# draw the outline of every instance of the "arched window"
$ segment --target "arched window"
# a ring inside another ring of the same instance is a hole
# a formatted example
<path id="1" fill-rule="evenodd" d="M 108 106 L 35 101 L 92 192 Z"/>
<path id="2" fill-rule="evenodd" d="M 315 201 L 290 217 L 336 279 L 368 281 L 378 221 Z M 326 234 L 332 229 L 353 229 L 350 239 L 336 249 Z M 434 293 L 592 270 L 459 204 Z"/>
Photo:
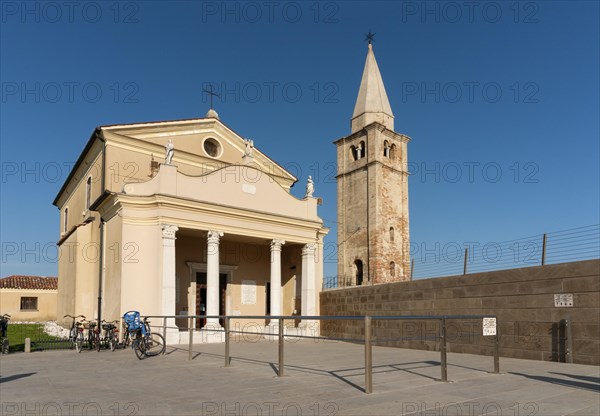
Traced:
<path id="1" fill-rule="evenodd" d="M 389 229 L 389 234 L 390 242 L 394 242 L 394 237 L 395 239 L 394 233 L 394 229 L 395 228 L 391 227 Z"/>
<path id="2" fill-rule="evenodd" d="M 91 190 L 92 180 L 91 176 L 89 176 L 86 182 L 86 210 L 89 210 L 91 203 Z"/>
<path id="3" fill-rule="evenodd" d="M 394 144 L 392 144 L 389 149 L 388 152 L 388 157 L 393 160 L 396 156 L 396 145 Z"/>
<path id="4" fill-rule="evenodd" d="M 396 265 L 395 267 L 395 262 L 391 261 L 393 262 L 390 262 L 390 275 L 391 277 L 395 277 L 395 271 Z"/>
<path id="5" fill-rule="evenodd" d="M 358 158 L 357 150 L 356 146 L 352 145 L 350 148 L 350 152 L 352 160 L 357 160 Z"/>
<path id="6" fill-rule="evenodd" d="M 366 149 L 365 142 L 363 141 L 361 141 L 357 149 L 357 159 L 360 159 L 366 156 Z"/>
<path id="7" fill-rule="evenodd" d="M 356 284 L 357 286 L 361 286 L 363 282 L 363 262 L 360 260 L 355 260 L 355 262 L 354 262 L 356 270 L 355 269 L 356 275 Z"/>
<path id="8" fill-rule="evenodd" d="M 388 141 L 386 139 L 384 142 L 384 148 L 383 153 L 384 157 L 390 157 L 390 145 Z"/>
<path id="9" fill-rule="evenodd" d="M 63 231 L 65 233 L 67 232 L 68 228 L 68 212 L 69 210 L 67 206 L 64 211 Z"/>

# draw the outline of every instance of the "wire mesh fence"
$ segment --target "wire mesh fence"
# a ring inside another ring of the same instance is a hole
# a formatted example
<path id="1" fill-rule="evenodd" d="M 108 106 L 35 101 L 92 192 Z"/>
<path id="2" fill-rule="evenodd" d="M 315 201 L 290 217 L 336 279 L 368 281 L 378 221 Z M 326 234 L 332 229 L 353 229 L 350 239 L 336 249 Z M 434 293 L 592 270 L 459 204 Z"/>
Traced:
<path id="1" fill-rule="evenodd" d="M 411 267 L 410 274 L 413 279 L 417 279 L 458 275 L 569 262 L 596 259 L 600 258 L 600 224 L 585 226 L 499 242 L 492 241 L 483 243 L 471 242 L 466 243 L 452 242 L 443 243 L 439 242 L 427 245 L 411 243 Z M 331 289 L 356 286 L 356 278 L 348 277 L 329 276 L 324 278 L 323 289 Z"/>
<path id="2" fill-rule="evenodd" d="M 47 322 L 12 322 L 8 325 L 7 334 L 11 352 L 16 351 L 24 351 L 25 347 L 25 338 L 31 339 L 31 351 L 42 350 L 67 349 L 73 348 L 73 344 L 69 339 L 69 334 L 68 325 L 59 323 L 52 321 Z"/>

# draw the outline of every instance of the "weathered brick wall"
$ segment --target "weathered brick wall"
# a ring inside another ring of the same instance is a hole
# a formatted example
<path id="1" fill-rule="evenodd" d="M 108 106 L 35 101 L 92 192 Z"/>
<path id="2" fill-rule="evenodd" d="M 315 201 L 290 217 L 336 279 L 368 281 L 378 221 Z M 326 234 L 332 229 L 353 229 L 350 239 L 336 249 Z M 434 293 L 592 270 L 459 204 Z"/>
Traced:
<path id="1" fill-rule="evenodd" d="M 575 363 L 600 365 L 600 260 L 586 261 L 473 274 L 325 291 L 320 294 L 321 315 L 423 315 L 492 314 L 497 316 L 500 333 L 500 355 L 506 357 L 546 360 L 562 360 L 564 343 L 560 338 L 564 334 L 558 322 L 570 316 L 573 336 L 573 357 Z M 377 345 L 382 345 L 435 350 L 439 348 L 437 337 L 439 325 L 436 321 L 374 321 L 373 332 Z M 448 322 L 448 351 L 491 355 L 493 351 L 493 338 L 481 337 L 481 320 Z M 327 336 L 360 339 L 365 335 L 363 321 L 323 321 L 322 333 Z M 554 294 L 573 293 L 574 307 L 555 307 Z"/>

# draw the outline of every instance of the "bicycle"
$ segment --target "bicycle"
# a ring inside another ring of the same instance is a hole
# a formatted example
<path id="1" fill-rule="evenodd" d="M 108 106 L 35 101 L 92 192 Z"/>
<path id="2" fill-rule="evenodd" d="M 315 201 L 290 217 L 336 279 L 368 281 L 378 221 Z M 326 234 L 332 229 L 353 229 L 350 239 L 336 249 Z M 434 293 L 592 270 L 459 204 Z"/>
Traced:
<path id="1" fill-rule="evenodd" d="M 128 311 L 123 317 L 131 336 L 132 340 L 131 345 L 138 359 L 142 360 L 146 357 L 159 355 L 164 353 L 166 349 L 165 341 L 162 335 L 157 333 L 152 333 L 150 323 L 147 318 L 141 320 L 139 312 L 135 311 Z"/>
<path id="2" fill-rule="evenodd" d="M 104 337 L 100 337 L 100 341 L 98 344 L 98 351 L 103 346 L 110 349 L 112 352 L 116 349 L 118 342 L 118 329 L 116 325 L 117 321 L 113 321 L 109 322 L 102 320 L 102 329 L 104 329 Z"/>
<path id="3" fill-rule="evenodd" d="M 84 328 L 85 316 L 81 315 L 80 315 L 83 319 L 80 321 L 75 322 L 75 328 L 76 332 L 75 339 L 75 347 L 77 352 L 80 353 L 85 345 Z"/>
<path id="4" fill-rule="evenodd" d="M 100 348 L 100 329 L 97 321 L 89 321 L 88 324 L 88 341 L 87 339 L 88 348 L 91 350 L 97 349 L 99 352 Z"/>
<path id="5" fill-rule="evenodd" d="M 62 318 L 72 318 L 72 323 L 71 327 L 69 331 L 69 340 L 75 348 L 78 334 L 79 333 L 78 328 L 76 324 L 76 319 L 81 318 L 85 319 L 85 316 L 81 315 L 75 316 L 70 315 L 66 315 Z"/>
<path id="6" fill-rule="evenodd" d="M 12 315 L 4 314 L 0 320 L 0 324 L 1 346 L 1 354 L 8 354 L 9 352 L 10 345 L 9 344 L 9 340 L 7 336 L 8 323 Z"/>

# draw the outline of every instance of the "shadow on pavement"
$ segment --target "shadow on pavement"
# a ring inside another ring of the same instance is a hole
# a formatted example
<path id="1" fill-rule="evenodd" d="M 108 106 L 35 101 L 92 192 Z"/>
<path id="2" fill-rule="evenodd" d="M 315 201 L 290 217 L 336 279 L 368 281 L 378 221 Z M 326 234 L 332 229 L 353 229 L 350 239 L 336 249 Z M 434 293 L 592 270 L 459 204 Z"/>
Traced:
<path id="1" fill-rule="evenodd" d="M 33 372 L 31 373 L 26 373 L 11 375 L 13 376 L 0 377 L 0 384 L 12 381 L 23 378 L 28 377 L 38 373 Z"/>

